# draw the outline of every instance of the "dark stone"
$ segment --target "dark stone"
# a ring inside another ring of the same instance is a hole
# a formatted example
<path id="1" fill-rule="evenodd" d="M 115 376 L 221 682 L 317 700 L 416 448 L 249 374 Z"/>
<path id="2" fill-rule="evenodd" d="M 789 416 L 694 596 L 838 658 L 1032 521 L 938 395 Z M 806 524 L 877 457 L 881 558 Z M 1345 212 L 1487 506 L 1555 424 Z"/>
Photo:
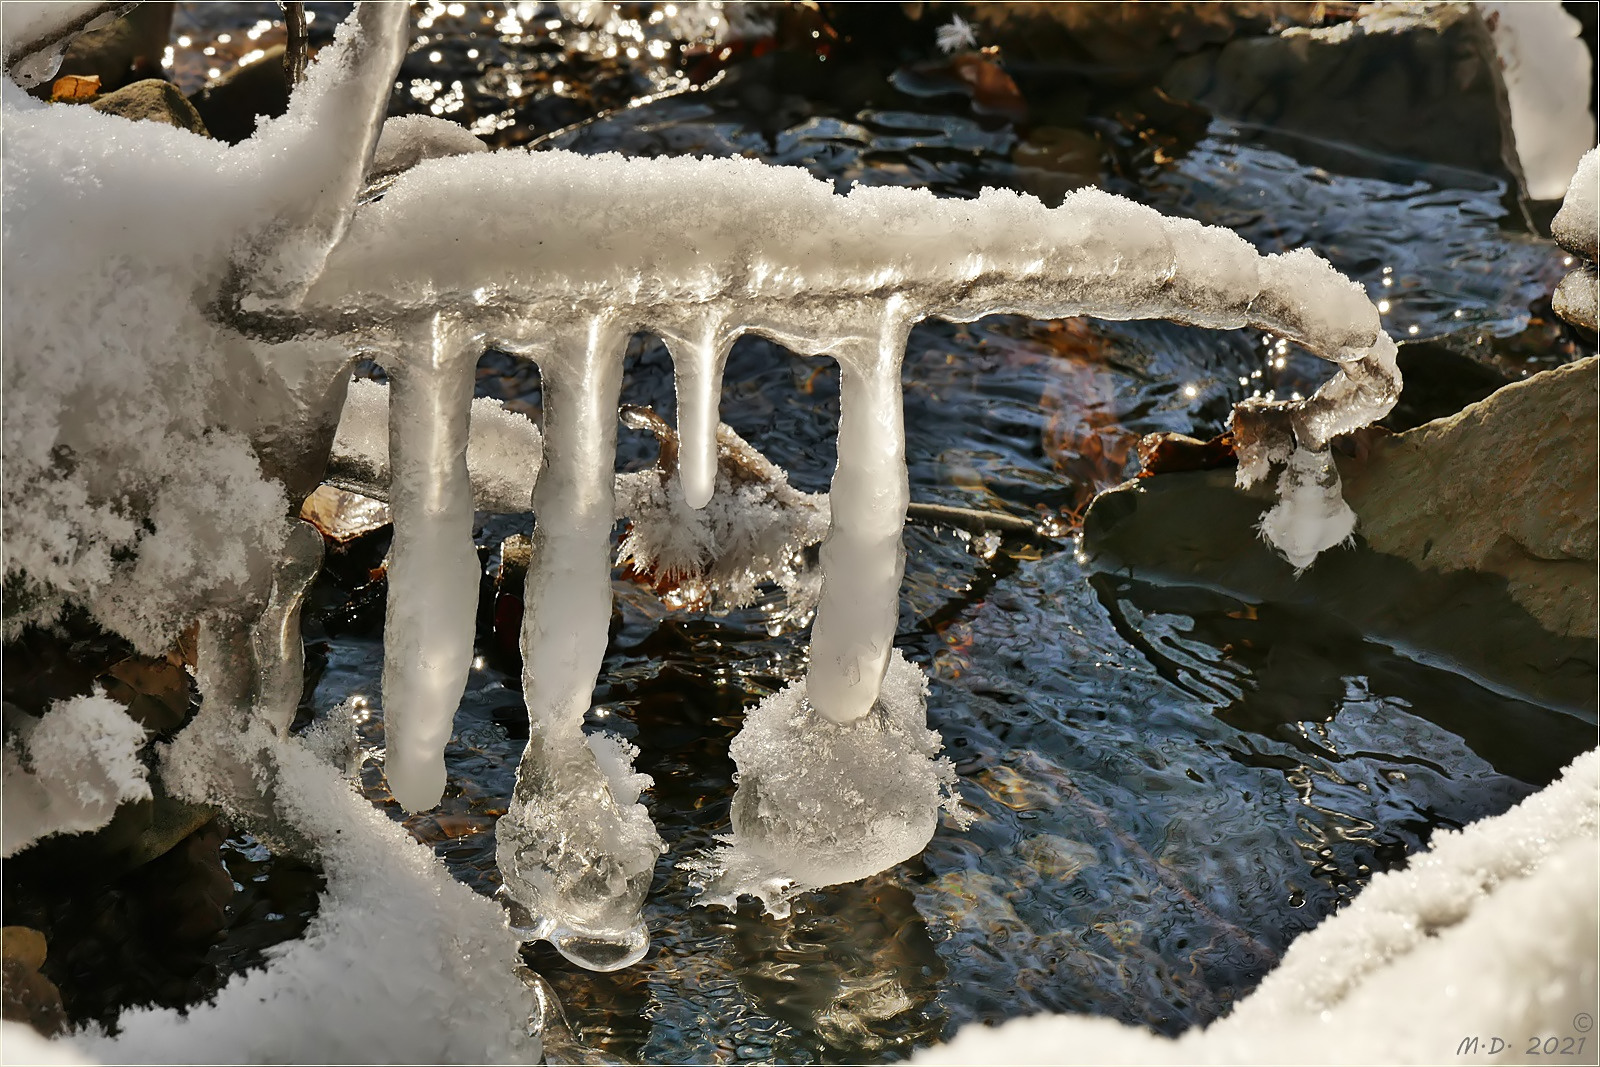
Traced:
<path id="1" fill-rule="evenodd" d="M 1514 190 L 1521 187 L 1521 171 L 1510 135 L 1509 112 L 1494 45 L 1480 17 L 1465 6 L 1443 6 L 1413 14 L 1388 14 L 1324 29 L 1291 31 L 1280 36 L 1240 38 L 1172 64 L 1161 85 L 1171 95 L 1197 103 L 1219 116 L 1320 142 L 1333 141 L 1372 152 L 1458 168 L 1509 179 Z"/>
<path id="2" fill-rule="evenodd" d="M 161 122 L 204 136 L 208 135 L 207 128 L 197 111 L 175 86 L 163 80 L 153 78 L 136 82 L 99 97 L 90 106 L 95 110 L 133 120 Z"/>
<path id="3" fill-rule="evenodd" d="M 231 144 L 240 143 L 253 135 L 259 117 L 276 117 L 286 113 L 290 92 L 289 80 L 284 64 L 284 46 L 280 44 L 266 50 L 263 57 L 248 65 L 236 68 L 191 97 L 191 102 L 213 137 Z"/>
<path id="4" fill-rule="evenodd" d="M 176 4 L 171 2 L 140 3 L 133 11 L 103 28 L 79 34 L 68 46 L 57 75 L 99 76 L 102 92 L 109 92 L 143 79 L 162 77 L 162 57 L 169 40 Z M 47 92 L 51 82 L 46 82 L 42 87 Z"/>
<path id="5" fill-rule="evenodd" d="M 1092 571 L 1109 579 L 1131 579 L 1156 587 L 1222 591 L 1236 598 L 1301 615 L 1330 617 L 1357 636 L 1391 645 L 1417 661 L 1443 666 L 1491 690 L 1573 716 L 1581 728 L 1592 733 L 1596 704 L 1596 648 L 1593 640 L 1551 633 L 1513 596 L 1505 577 L 1464 570 L 1438 572 L 1372 549 L 1358 536 L 1355 546 L 1327 551 L 1301 576 L 1258 537 L 1257 527 L 1270 501 L 1266 494 L 1236 490 L 1230 469 L 1141 478 L 1098 496 L 1085 516 L 1082 543 Z"/>

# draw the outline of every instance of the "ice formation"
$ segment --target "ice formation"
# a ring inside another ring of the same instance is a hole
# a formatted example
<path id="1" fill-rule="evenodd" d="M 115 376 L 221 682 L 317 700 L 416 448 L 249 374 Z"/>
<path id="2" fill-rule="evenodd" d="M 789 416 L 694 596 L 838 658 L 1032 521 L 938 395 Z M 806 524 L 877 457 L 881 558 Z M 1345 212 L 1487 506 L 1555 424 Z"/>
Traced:
<path id="1" fill-rule="evenodd" d="M 732 906 L 741 892 L 758 896 L 773 914 L 786 916 L 791 898 L 806 890 L 860 880 L 920 851 L 932 835 L 941 809 L 962 820 L 953 764 L 937 757 L 943 742 L 925 722 L 927 677 L 896 650 L 892 653 L 879 698 L 868 714 L 839 726 L 820 721 L 802 686 L 788 686 L 751 709 L 731 751 L 741 773 L 731 818 L 732 831 L 716 854 L 689 863 L 708 900 Z"/>
<path id="2" fill-rule="evenodd" d="M 642 160 L 509 151 L 424 159 L 359 208 L 406 33 L 405 5 L 361 4 L 296 91 L 288 113 L 237 147 L 80 108 L 45 106 L 5 83 L 5 254 L 28 258 L 5 272 L 5 524 L 8 580 L 26 603 L 7 625 L 48 621 L 69 602 L 151 651 L 199 619 L 204 709 L 166 761 L 174 788 L 230 801 L 243 817 L 269 823 L 286 808 L 254 748 L 184 739 L 283 733 L 299 691 L 294 616 L 316 561 L 306 528 L 284 517 L 322 476 L 349 391 L 372 457 L 378 398 L 348 381 L 357 354 L 375 359 L 390 375 L 385 463 L 394 518 L 383 691 L 390 788 L 409 809 L 432 807 L 444 784 L 441 756 L 470 662 L 477 566 L 471 539 L 474 421 L 475 362 L 488 345 L 538 362 L 545 404 L 536 478 L 508 475 L 496 492 L 528 494 L 536 518 L 523 626 L 524 690 L 534 731 L 497 837 L 504 884 L 535 930 L 589 966 L 623 966 L 645 948 L 638 908 L 661 849 L 625 750 L 582 734 L 611 619 L 611 533 L 619 509 L 613 469 L 624 344 L 639 329 L 665 339 L 678 385 L 677 470 L 685 507 L 704 508 L 719 489 L 718 399 L 728 349 L 741 333 L 763 334 L 801 354 L 832 354 L 842 365 L 841 421 L 808 676 L 757 714 L 738 750 L 749 773 L 720 894 L 857 877 L 915 854 L 930 835 L 949 775 L 919 731 L 923 692 L 892 659 L 908 494 L 899 369 L 908 330 L 929 315 L 964 321 L 995 313 L 1168 319 L 1222 330 L 1255 325 L 1295 340 L 1340 368 L 1309 400 L 1244 406 L 1235 415 L 1244 481 L 1288 463 L 1265 533 L 1301 563 L 1345 537 L 1328 441 L 1387 412 L 1400 387 L 1391 344 L 1363 291 L 1309 251 L 1263 256 L 1239 237 L 1086 188 L 1049 210 L 1032 198 L 991 190 L 968 202 L 905 189 L 859 188 L 846 197 L 804 173 L 745 160 Z M 877 742 L 885 785 L 833 806 L 833 783 L 772 770 L 777 752 L 845 766 L 855 740 L 875 730 L 905 746 L 896 756 Z M 501 423 L 502 444 L 528 444 L 526 429 Z M 828 852 L 783 847 L 807 835 Z"/>
<path id="3" fill-rule="evenodd" d="M 1350 904 L 1295 941 L 1278 966 L 1225 1018 L 1173 1040 L 1103 1018 L 1064 1015 L 1016 1019 L 997 1028 L 968 1026 L 946 1045 L 925 1050 L 912 1061 L 921 1064 L 1164 1063 L 1437 1063 L 1457 1060 L 1540 1059 L 1546 1038 L 1588 1038 L 1596 1009 L 1597 863 L 1597 817 L 1600 813 L 1600 754 L 1592 751 L 1574 761 L 1558 781 L 1505 813 L 1456 831 L 1438 830 L 1431 846 L 1401 870 L 1380 874 Z M 1536 1034 L 1539 1048 L 1529 1055 L 1529 1040 Z"/>

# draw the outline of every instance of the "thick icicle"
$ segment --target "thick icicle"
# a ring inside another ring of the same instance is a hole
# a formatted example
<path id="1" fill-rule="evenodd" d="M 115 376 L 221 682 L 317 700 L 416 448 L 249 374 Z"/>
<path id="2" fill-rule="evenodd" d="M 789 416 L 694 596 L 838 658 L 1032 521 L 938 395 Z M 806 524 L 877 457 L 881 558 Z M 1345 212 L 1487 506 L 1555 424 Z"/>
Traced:
<path id="1" fill-rule="evenodd" d="M 637 796 L 650 779 L 631 772 L 632 748 L 605 735 L 586 739 L 582 729 L 606 647 L 611 610 L 610 534 L 614 523 L 614 473 L 618 403 L 626 329 L 597 316 L 580 329 L 564 333 L 539 357 L 544 408 L 544 463 L 534 491 L 535 525 L 521 638 L 530 733 L 508 809 L 497 825 L 497 858 L 509 897 L 528 912 L 525 935 L 549 940 L 568 958 L 589 969 L 610 970 L 633 964 L 648 950 L 648 935 L 639 912 L 662 844 Z"/>
<path id="2" fill-rule="evenodd" d="M 909 496 L 901 391 L 901 363 L 910 323 L 897 296 L 886 307 L 878 335 L 840 349 L 841 399 L 837 466 L 830 490 L 832 525 L 821 549 L 823 588 L 813 632 L 807 691 L 812 706 L 833 723 L 851 723 L 873 707 L 887 665 L 898 618 L 898 594 L 904 563 L 902 532 Z"/>
<path id="3" fill-rule="evenodd" d="M 482 346 L 480 337 L 441 316 L 434 316 L 415 350 L 391 370 L 393 378 L 390 419 L 390 502 L 394 519 L 384 640 L 383 696 L 386 737 L 385 773 L 394 797 L 410 812 L 437 805 L 445 784 L 443 754 L 471 665 L 479 570 L 471 533 L 473 505 L 466 455 L 475 363 Z"/>

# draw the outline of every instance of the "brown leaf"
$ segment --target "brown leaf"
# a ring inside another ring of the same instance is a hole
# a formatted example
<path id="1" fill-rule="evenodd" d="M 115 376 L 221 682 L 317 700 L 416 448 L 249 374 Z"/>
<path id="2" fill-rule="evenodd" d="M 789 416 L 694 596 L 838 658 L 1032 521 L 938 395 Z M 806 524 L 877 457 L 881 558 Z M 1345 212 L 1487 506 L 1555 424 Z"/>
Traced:
<path id="1" fill-rule="evenodd" d="M 1237 464 L 1232 434 L 1225 433 L 1206 441 L 1175 433 L 1156 433 L 1143 436 L 1138 443 L 1138 457 L 1141 468 L 1138 477 L 1177 472 L 1207 470 Z"/>
<path id="2" fill-rule="evenodd" d="M 52 86 L 51 95 L 51 102 L 73 102 L 91 100 L 99 94 L 101 82 L 99 75 L 75 75 L 69 74 L 56 79 Z"/>
<path id="3" fill-rule="evenodd" d="M 300 510 L 300 518 L 310 522 L 329 540 L 337 544 L 346 543 L 380 528 L 392 521 L 389 506 L 380 501 L 326 484 L 320 486 L 307 497 Z"/>
<path id="4" fill-rule="evenodd" d="M 189 713 L 191 694 L 191 679 L 187 671 L 170 656 L 158 659 L 140 656 L 130 656 L 114 664 L 96 679 L 110 697 L 127 706 L 131 717 L 153 732 L 159 733 L 174 728 L 183 722 Z"/>

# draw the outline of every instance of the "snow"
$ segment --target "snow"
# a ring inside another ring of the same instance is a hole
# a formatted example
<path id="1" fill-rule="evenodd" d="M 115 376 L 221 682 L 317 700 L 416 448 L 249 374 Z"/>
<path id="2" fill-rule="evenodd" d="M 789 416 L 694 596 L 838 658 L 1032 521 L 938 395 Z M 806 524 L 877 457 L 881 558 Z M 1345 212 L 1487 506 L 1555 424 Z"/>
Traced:
<path id="1" fill-rule="evenodd" d="M 1573 1020 L 1596 1009 L 1597 863 L 1597 814 L 1600 810 L 1600 754 L 1592 751 L 1576 759 L 1559 780 L 1505 813 L 1457 831 L 1439 830 L 1431 846 L 1400 870 L 1378 874 L 1350 904 L 1298 939 L 1258 989 L 1212 1026 L 1169 1039 L 1104 1018 L 1051 1016 L 1017 1019 L 997 1028 L 969 1025 L 945 1045 L 925 1050 L 912 1059 L 916 1064 L 1155 1063 L 1434 1063 L 1486 1057 L 1459 1052 L 1464 1037 L 1498 1035 L 1507 1040 L 1506 1058 L 1522 1058 L 1532 1035 L 1579 1037 Z"/>
<path id="2" fill-rule="evenodd" d="M 320 860 L 328 886 L 305 937 L 278 949 L 265 969 L 237 975 L 211 1002 L 186 1009 L 130 1009 L 120 1016 L 115 1036 L 89 1029 L 70 1039 L 79 1052 L 109 1063 L 262 1062 L 533 1062 L 539 1057 L 538 1041 L 526 1034 L 533 998 L 513 972 L 520 961 L 500 908 L 451 878 L 429 850 L 355 792 L 346 778 L 296 739 L 283 739 L 258 721 L 239 731 L 229 721 L 246 709 L 230 708 L 180 737 L 168 754 L 165 780 L 190 799 L 211 801 L 236 789 L 224 768 L 250 766 L 256 797 L 251 806 L 271 810 L 259 826 L 291 833 Z"/>
<path id="3" fill-rule="evenodd" d="M 54 703 L 40 719 L 18 716 L 17 730 L 4 749 L 3 856 L 9 857 L 42 838 L 61 833 L 81 833 L 96 830 L 108 823 L 121 803 L 150 799 L 151 793 L 139 752 L 145 741 L 144 728 L 128 716 L 125 708 L 98 691 L 92 694 Z"/>
<path id="4" fill-rule="evenodd" d="M 1562 247 L 1591 260 L 1596 258 L 1597 229 L 1596 202 L 1600 192 L 1600 149 L 1592 148 L 1583 155 L 1571 177 L 1562 205 L 1553 219 L 1551 226 L 1553 236 Z"/>
<path id="5" fill-rule="evenodd" d="M 1480 3 L 1502 65 L 1516 149 L 1530 198 L 1550 201 L 1562 197 L 1579 158 L 1594 146 L 1596 130 L 1591 97 L 1592 55 L 1582 39 L 1582 24 L 1556 1 Z"/>

